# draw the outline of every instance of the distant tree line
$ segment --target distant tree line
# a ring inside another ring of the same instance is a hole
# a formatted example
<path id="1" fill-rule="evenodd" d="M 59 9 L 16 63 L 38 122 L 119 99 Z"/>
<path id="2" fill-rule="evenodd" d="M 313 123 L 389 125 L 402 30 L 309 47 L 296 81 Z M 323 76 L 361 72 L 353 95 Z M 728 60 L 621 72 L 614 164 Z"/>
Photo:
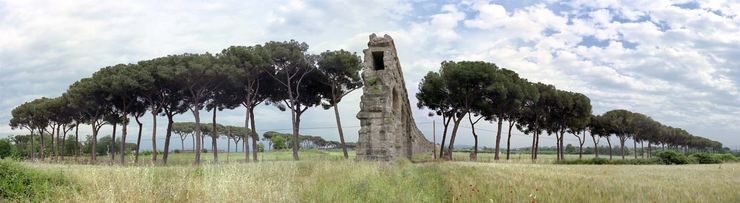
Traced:
<path id="1" fill-rule="evenodd" d="M 203 143 L 206 136 L 213 138 L 214 142 L 211 143 L 211 151 L 216 159 L 218 156 L 218 146 L 215 140 L 223 137 L 227 138 L 227 151 L 230 151 L 232 139 L 237 149 L 241 140 L 248 140 L 245 138 L 253 138 L 256 140 L 260 139 L 256 136 L 252 135 L 252 131 L 247 128 L 245 132 L 245 127 L 233 126 L 226 126 L 221 124 L 211 123 L 204 123 L 200 125 L 201 131 L 205 136 L 200 137 Z M 181 142 L 181 151 L 185 151 L 184 143 L 188 136 L 192 138 L 193 142 L 193 146 L 196 142 L 194 134 L 196 130 L 194 122 L 175 122 L 172 126 L 173 133 L 178 135 Z M 248 150 L 245 150 L 245 159 L 250 159 Z M 244 149 L 247 149 L 249 144 L 243 141 Z M 195 149 L 195 146 L 192 147 Z"/>
<path id="2" fill-rule="evenodd" d="M 270 42 L 261 45 L 245 46 L 232 46 L 216 54 L 196 54 L 188 53 L 145 60 L 130 64 L 120 64 L 103 68 L 93 74 L 72 84 L 62 96 L 55 98 L 40 98 L 23 104 L 13 109 L 10 125 L 13 129 L 26 129 L 39 138 L 39 151 L 33 150 L 29 157 L 43 159 L 48 156 L 54 159 L 63 159 L 59 152 L 64 150 L 59 140 L 65 140 L 68 133 L 74 131 L 74 139 L 78 142 L 80 125 L 87 124 L 92 128 L 91 148 L 97 148 L 98 133 L 103 125 L 113 126 L 112 139 L 116 139 L 116 127 L 121 124 L 120 140 L 126 140 L 129 133 L 127 127 L 132 117 L 138 126 L 136 146 L 140 145 L 143 124 L 139 120 L 149 112 L 152 117 L 152 161 L 156 162 L 158 158 L 157 141 L 157 116 L 162 115 L 168 118 L 162 161 L 167 163 L 175 115 L 191 111 L 195 121 L 192 126 L 196 150 L 194 163 L 199 164 L 205 135 L 211 135 L 214 148 L 218 130 L 216 119 L 217 112 L 242 106 L 246 109 L 242 131 L 234 130 L 243 134 L 242 139 L 251 138 L 254 147 L 257 139 L 254 110 L 259 104 L 269 104 L 281 110 L 290 110 L 292 123 L 292 141 L 293 158 L 298 161 L 300 119 L 302 114 L 311 107 L 334 108 L 340 139 L 340 146 L 345 144 L 337 106 L 343 97 L 362 86 L 360 78 L 361 60 L 358 55 L 344 50 L 324 52 L 318 55 L 307 53 L 308 44 L 292 41 Z M 200 113 L 204 109 L 212 113 L 211 129 L 204 128 Z M 134 149 L 134 162 L 138 162 L 139 148 Z M 91 162 L 97 161 L 97 153 L 91 153 Z M 125 155 L 120 153 L 120 163 L 125 164 Z M 252 151 L 252 159 L 257 161 L 257 151 Z M 126 142 L 121 142 L 119 149 L 125 149 Z M 117 151 L 111 147 L 112 159 Z M 348 157 L 345 146 L 343 147 L 344 157 Z M 35 144 L 31 138 L 30 149 Z M 49 143 L 52 150 L 45 150 Z M 47 139 L 43 134 L 52 135 Z M 245 149 L 245 157 L 250 153 Z M 214 160 L 218 159 L 215 151 Z"/>
<path id="3" fill-rule="evenodd" d="M 37 152 L 41 151 L 41 144 L 36 144 L 31 148 L 31 142 L 40 143 L 40 139 L 44 139 L 46 143 L 44 145 L 46 151 L 52 151 L 53 146 L 52 141 L 53 136 L 48 134 L 47 134 L 33 136 L 29 135 L 17 135 L 4 139 L 0 139 L 0 142 L 7 142 L 8 146 L 1 146 L 4 144 L 0 144 L 0 151 L 5 150 L 9 150 L 7 155 L 19 158 L 28 156 L 33 152 Z M 70 136 L 64 140 L 59 142 L 59 149 L 58 153 L 60 157 L 68 156 L 74 156 L 75 160 L 80 154 L 89 154 L 93 152 L 91 137 L 88 136 L 84 141 L 77 141 L 74 137 Z M 109 155 L 112 147 L 115 152 L 122 151 L 119 149 L 121 140 L 117 139 L 114 143 L 112 136 L 109 135 L 99 138 L 97 142 L 98 144 L 94 150 L 97 155 Z M 125 153 L 132 153 L 138 146 L 134 143 L 126 143 L 126 149 L 121 152 Z"/>
<path id="4" fill-rule="evenodd" d="M 326 140 L 320 136 L 304 135 L 300 135 L 298 141 L 302 148 L 310 148 L 331 149 L 336 148 L 341 146 L 341 142 L 337 141 Z M 269 148 L 276 149 L 286 149 L 287 147 L 292 145 L 292 141 L 290 140 L 291 134 L 287 133 L 281 133 L 273 131 L 268 131 L 263 134 L 263 138 L 268 142 Z M 348 149 L 353 149 L 356 147 L 356 143 L 346 142 L 345 145 Z"/>
<path id="5" fill-rule="evenodd" d="M 634 139 L 634 148 L 647 142 L 650 157 L 652 153 L 652 145 L 659 145 L 665 148 L 706 151 L 711 150 L 720 150 L 723 146 L 719 142 L 693 135 L 682 129 L 664 125 L 645 115 L 621 109 L 609 111 L 601 115 L 593 115 L 590 99 L 581 93 L 559 90 L 551 85 L 529 82 L 513 71 L 499 67 L 492 63 L 477 61 L 446 61 L 441 63 L 440 71 L 427 73 L 419 85 L 419 91 L 416 95 L 419 108 L 426 108 L 431 110 L 430 116 L 442 116 L 443 132 L 439 156 L 448 159 L 452 159 L 453 148 L 460 125 L 465 120 L 470 123 L 474 140 L 474 145 L 470 154 L 470 160 L 476 160 L 478 151 L 478 134 L 475 129 L 476 124 L 483 120 L 496 123 L 498 129 L 495 136 L 494 159 L 498 160 L 504 121 L 508 121 L 508 132 L 506 143 L 506 160 L 510 155 L 511 130 L 515 128 L 533 137 L 530 149 L 531 159 L 536 161 L 539 148 L 539 138 L 544 133 L 549 136 L 554 135 L 556 140 L 557 161 L 564 160 L 563 140 L 567 133 L 575 136 L 579 142 L 579 153 L 583 153 L 583 147 L 589 135 L 596 148 L 602 138 L 605 138 L 609 147 L 609 154 L 612 159 L 611 137 L 615 137 L 619 140 L 622 158 L 625 157 L 625 140 Z"/>

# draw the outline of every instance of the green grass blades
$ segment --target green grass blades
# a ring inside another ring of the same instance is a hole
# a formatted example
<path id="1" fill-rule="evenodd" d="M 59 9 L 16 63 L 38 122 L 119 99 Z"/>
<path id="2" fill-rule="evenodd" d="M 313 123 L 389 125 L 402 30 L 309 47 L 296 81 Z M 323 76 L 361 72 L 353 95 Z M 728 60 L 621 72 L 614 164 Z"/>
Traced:
<path id="1" fill-rule="evenodd" d="M 0 203 L 2 200 L 17 201 L 31 201 L 33 202 L 49 200 L 53 198 L 55 192 L 70 193 L 74 193 L 74 187 L 61 173 L 49 171 L 42 172 L 25 166 L 19 163 L 7 160 L 0 160 Z"/>
<path id="2" fill-rule="evenodd" d="M 740 202 L 740 164 L 736 163 L 712 165 L 570 165 L 515 163 L 436 162 L 414 163 L 403 160 L 388 162 L 370 162 L 347 160 L 331 160 L 317 159 L 301 161 L 267 161 L 255 163 L 239 163 L 207 164 L 197 167 L 189 165 L 162 166 L 158 165 L 140 166 L 129 166 L 38 164 L 29 163 L 24 165 L 46 173 L 60 173 L 79 187 L 79 191 L 56 187 L 51 188 L 50 199 L 66 202 L 285 202 L 527 202 L 534 201 L 542 202 Z"/>

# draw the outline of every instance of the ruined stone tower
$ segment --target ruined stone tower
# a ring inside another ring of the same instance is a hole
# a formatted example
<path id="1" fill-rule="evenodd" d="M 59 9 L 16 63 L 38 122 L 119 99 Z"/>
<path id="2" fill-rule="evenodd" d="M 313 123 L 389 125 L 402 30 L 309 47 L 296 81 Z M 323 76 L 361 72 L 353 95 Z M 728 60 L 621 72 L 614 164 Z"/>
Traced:
<path id="1" fill-rule="evenodd" d="M 361 99 L 360 110 L 357 116 L 361 124 L 357 149 L 357 159 L 372 160 L 390 160 L 400 157 L 410 158 L 413 154 L 429 152 L 433 149 L 433 144 L 426 139 L 416 125 L 412 115 L 404 80 L 393 39 L 388 34 L 380 38 L 373 34 L 369 36 L 368 48 L 364 50 L 364 65 L 362 75 L 364 85 Z"/>

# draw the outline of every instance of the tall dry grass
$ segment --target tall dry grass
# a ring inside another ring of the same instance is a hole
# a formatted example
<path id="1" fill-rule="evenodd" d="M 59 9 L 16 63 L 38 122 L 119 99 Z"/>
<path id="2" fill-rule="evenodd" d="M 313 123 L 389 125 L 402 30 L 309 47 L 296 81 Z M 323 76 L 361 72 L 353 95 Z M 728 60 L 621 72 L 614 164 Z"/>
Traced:
<path id="1" fill-rule="evenodd" d="M 64 174 L 76 185 L 76 190 L 60 189 L 54 193 L 51 199 L 66 202 L 399 202 L 528 202 L 534 199 L 540 202 L 740 202 L 740 164 L 667 166 L 663 165 L 562 165 L 499 163 L 438 162 L 414 164 L 407 161 L 385 162 L 365 162 L 334 160 L 311 160 L 307 161 L 279 161 L 252 163 L 233 163 L 195 167 L 186 165 L 178 166 L 106 166 L 43 164 L 25 164 L 33 168 Z"/>

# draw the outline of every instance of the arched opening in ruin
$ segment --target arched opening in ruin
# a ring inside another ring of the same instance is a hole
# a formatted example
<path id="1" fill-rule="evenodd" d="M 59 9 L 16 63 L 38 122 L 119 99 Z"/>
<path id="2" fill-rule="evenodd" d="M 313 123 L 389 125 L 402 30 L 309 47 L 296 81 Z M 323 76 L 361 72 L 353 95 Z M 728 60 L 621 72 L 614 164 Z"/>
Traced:
<path id="1" fill-rule="evenodd" d="M 373 53 L 372 51 L 373 65 L 374 70 L 383 70 L 385 69 L 384 62 L 384 52 L 382 51 L 374 51 Z"/>

